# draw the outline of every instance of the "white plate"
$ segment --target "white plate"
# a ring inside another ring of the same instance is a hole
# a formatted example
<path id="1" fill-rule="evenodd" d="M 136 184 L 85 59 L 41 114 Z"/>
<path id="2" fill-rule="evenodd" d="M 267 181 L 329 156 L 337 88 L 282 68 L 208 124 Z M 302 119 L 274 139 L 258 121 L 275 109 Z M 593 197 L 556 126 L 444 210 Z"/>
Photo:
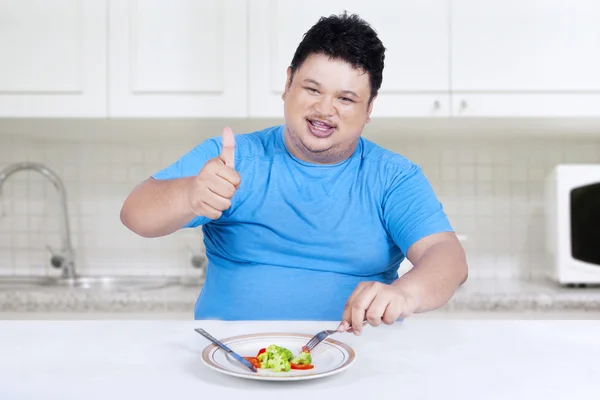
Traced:
<path id="1" fill-rule="evenodd" d="M 333 339 L 327 339 L 322 342 L 311 352 L 313 368 L 309 370 L 291 370 L 287 372 L 275 372 L 270 369 L 258 369 L 256 374 L 232 358 L 224 351 L 214 344 L 207 346 L 202 353 L 202 359 L 207 366 L 218 372 L 229 375 L 249 379 L 277 381 L 294 381 L 321 378 L 342 372 L 353 364 L 355 357 L 355 351 L 349 346 Z M 254 357 L 261 348 L 265 348 L 272 344 L 287 348 L 295 355 L 299 353 L 304 345 L 311 339 L 311 335 L 295 333 L 262 333 L 237 336 L 220 340 L 232 350 L 244 357 Z"/>

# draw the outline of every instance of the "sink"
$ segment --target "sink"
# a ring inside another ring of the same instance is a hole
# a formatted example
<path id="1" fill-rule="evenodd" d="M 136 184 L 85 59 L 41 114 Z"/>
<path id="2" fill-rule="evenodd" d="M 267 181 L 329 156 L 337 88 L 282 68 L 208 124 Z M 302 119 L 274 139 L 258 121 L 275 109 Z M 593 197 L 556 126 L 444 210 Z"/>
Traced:
<path id="1" fill-rule="evenodd" d="M 27 290 L 37 289 L 58 288 L 97 291 L 124 291 L 147 290 L 158 289 L 180 284 L 180 277 L 167 277 L 129 276 L 83 276 L 70 279 L 41 276 L 0 276 L 0 291 Z"/>
<path id="2" fill-rule="evenodd" d="M 0 278 L 0 291 L 17 290 L 29 289 L 49 285 L 57 279 L 48 277 L 40 276 L 4 276 Z"/>

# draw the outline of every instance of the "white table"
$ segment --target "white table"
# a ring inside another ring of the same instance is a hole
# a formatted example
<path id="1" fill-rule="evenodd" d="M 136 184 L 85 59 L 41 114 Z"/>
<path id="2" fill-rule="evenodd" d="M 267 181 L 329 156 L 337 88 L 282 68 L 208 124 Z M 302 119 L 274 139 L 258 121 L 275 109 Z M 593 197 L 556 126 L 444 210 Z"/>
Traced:
<path id="1" fill-rule="evenodd" d="M 313 333 L 324 328 L 335 327 L 337 323 L 293 322 L 149 321 L 0 321 L 0 400 L 31 399 L 230 399 L 342 399 L 371 397 L 375 399 L 474 399 L 478 400 L 509 399 L 598 399 L 600 391 L 600 321 L 509 321 L 409 319 L 393 326 L 367 327 L 359 338 L 349 334 L 338 334 L 334 337 L 351 345 L 356 350 L 357 360 L 351 368 L 337 375 L 311 381 L 289 382 L 272 382 L 252 381 L 223 375 L 206 368 L 200 358 L 201 350 L 210 343 L 192 329 L 200 326 L 219 338 L 248 333 L 284 331 Z"/>

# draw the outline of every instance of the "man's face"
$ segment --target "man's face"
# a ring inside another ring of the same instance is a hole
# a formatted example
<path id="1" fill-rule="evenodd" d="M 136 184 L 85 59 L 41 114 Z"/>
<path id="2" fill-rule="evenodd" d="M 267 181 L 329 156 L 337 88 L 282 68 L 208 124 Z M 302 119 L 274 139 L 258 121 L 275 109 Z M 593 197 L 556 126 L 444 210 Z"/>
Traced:
<path id="1" fill-rule="evenodd" d="M 330 60 L 328 56 L 313 53 L 297 70 L 292 81 L 290 67 L 288 71 L 286 89 L 282 96 L 284 103 L 284 115 L 286 124 L 285 137 L 287 146 L 293 155 L 305 161 L 319 163 L 334 163 L 342 161 L 352 155 L 365 125 L 369 120 L 374 99 L 369 104 L 370 94 L 370 84 L 369 75 L 364 71 L 355 69 L 348 63 L 338 60 Z"/>

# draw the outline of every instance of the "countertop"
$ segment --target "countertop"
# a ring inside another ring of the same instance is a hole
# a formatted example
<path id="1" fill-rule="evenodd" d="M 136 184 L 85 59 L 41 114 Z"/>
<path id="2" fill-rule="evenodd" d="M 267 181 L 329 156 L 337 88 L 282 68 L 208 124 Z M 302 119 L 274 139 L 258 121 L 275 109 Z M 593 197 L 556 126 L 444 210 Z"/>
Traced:
<path id="1" fill-rule="evenodd" d="M 103 312 L 118 313 L 171 312 L 188 313 L 192 316 L 194 305 L 201 288 L 197 286 L 175 286 L 159 289 L 133 291 L 127 292 L 58 288 L 14 290 L 6 289 L 0 290 L 0 312 Z M 600 311 L 600 287 L 570 288 L 562 287 L 548 280 L 471 279 L 460 288 L 451 300 L 441 311 L 455 312 L 512 311 Z"/>
<path id="2" fill-rule="evenodd" d="M 288 400 L 313 398 L 326 399 L 366 398 L 385 399 L 432 399 L 453 398 L 481 400 L 510 399 L 598 399 L 597 363 L 600 358 L 600 321 L 410 320 L 392 326 L 366 327 L 361 336 L 338 334 L 333 338 L 351 346 L 356 354 L 356 362 L 340 374 L 308 381 L 284 382 L 254 381 L 228 376 L 210 369 L 201 361 L 201 352 L 210 343 L 192 329 L 202 327 L 217 338 L 260 332 L 294 332 L 312 334 L 337 323 L 293 322 L 152 321 L 0 321 L 0 399 L 79 399 L 142 398 L 146 400 L 172 398 L 238 398 L 249 399 L 284 398 Z"/>

